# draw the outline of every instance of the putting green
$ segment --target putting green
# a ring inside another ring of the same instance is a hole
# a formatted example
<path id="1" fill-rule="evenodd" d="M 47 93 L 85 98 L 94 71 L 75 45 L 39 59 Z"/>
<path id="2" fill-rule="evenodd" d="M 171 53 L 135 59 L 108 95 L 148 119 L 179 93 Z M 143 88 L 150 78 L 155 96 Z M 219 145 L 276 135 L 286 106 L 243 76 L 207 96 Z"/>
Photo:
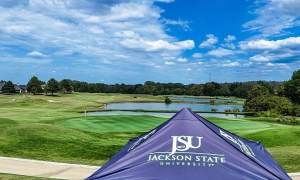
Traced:
<path id="1" fill-rule="evenodd" d="M 90 116 L 78 118 L 79 117 L 67 119 L 55 122 L 55 124 L 66 127 L 78 129 L 86 131 L 97 132 L 145 132 L 150 130 L 154 128 L 162 123 L 169 118 L 151 116 L 147 115 L 106 115 L 102 116 Z M 240 119 L 230 119 L 220 118 L 208 117 L 209 120 L 219 126 L 225 129 L 233 132 L 237 134 L 242 135 L 263 131 L 269 129 L 273 129 L 274 125 L 264 122 L 252 121 Z"/>
<path id="2" fill-rule="evenodd" d="M 90 116 L 78 118 L 72 118 L 60 121 L 55 122 L 55 124 L 66 127 L 78 129 L 86 131 L 97 132 L 146 132 L 154 128 L 160 124 L 167 120 L 167 118 L 150 116 L 146 115 L 106 115 L 102 116 Z"/>

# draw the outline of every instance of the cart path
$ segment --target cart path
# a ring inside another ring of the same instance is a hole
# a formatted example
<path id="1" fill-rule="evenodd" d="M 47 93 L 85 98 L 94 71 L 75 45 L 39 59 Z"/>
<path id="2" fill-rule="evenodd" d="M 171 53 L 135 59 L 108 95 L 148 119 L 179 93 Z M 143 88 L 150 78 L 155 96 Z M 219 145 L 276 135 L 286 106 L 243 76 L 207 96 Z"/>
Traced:
<path id="1" fill-rule="evenodd" d="M 0 157 L 0 173 L 13 174 L 29 176 L 40 177 L 52 178 L 63 179 L 84 179 L 89 176 L 101 167 L 76 164 L 61 163 L 44 161 L 15 158 L 4 157 Z"/>
<path id="2" fill-rule="evenodd" d="M 29 176 L 40 177 L 50 178 L 65 179 L 70 179 L 75 180 L 84 179 L 100 168 L 100 166 L 94 166 L 75 164 L 62 163 L 45 161 L 25 159 L 5 157 L 0 157 L 0 173 L 13 174 Z M 300 173 L 288 173 L 293 180 L 300 180 Z"/>

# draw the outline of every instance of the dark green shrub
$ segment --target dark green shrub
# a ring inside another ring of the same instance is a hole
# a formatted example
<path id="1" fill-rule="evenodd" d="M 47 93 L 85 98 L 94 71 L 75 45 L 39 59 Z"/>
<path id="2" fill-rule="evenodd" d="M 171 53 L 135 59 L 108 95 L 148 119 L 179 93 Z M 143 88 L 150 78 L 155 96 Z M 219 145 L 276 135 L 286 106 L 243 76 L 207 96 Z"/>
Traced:
<path id="1" fill-rule="evenodd" d="M 256 113 L 256 116 L 263 117 L 270 117 L 275 118 L 282 117 L 282 116 L 279 111 L 278 111 L 274 109 L 266 111 L 263 111 Z"/>
<path id="2" fill-rule="evenodd" d="M 280 113 L 278 114 L 284 115 L 288 115 L 292 114 L 292 104 L 290 100 L 284 97 L 280 97 L 271 95 L 262 95 L 264 96 L 260 96 L 256 97 L 249 101 L 246 101 L 244 107 L 244 111 L 249 112 L 260 112 L 272 110 L 275 110 Z"/>
<path id="3" fill-rule="evenodd" d="M 211 108 L 211 112 L 217 112 L 217 109 L 215 108 Z"/>
<path id="4" fill-rule="evenodd" d="M 300 117 L 300 105 L 294 105 L 293 108 L 293 115 L 299 117 Z"/>
<path id="5" fill-rule="evenodd" d="M 173 102 L 172 101 L 169 97 L 166 97 L 165 100 L 165 104 L 169 104 Z"/>
<path id="6" fill-rule="evenodd" d="M 216 103 L 216 100 L 210 100 L 210 104 L 213 105 Z"/>
<path id="7" fill-rule="evenodd" d="M 225 109 L 226 114 L 227 113 L 232 111 L 229 109 Z"/>
<path id="8" fill-rule="evenodd" d="M 240 109 L 235 107 L 232 111 L 235 112 L 240 112 Z"/>

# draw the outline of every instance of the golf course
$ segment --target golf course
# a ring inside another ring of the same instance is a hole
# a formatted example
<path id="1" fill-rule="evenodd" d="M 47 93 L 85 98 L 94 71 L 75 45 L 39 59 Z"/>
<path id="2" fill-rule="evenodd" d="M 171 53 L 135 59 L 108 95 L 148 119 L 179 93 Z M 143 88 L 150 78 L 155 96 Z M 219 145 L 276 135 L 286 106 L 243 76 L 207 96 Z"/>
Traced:
<path id="1" fill-rule="evenodd" d="M 129 139 L 140 135 L 154 128 L 168 119 L 170 117 L 145 115 L 88 115 L 79 112 L 102 110 L 105 104 L 119 102 L 163 102 L 165 96 L 113 94 L 77 93 L 71 94 L 61 94 L 54 96 L 24 94 L 6 95 L 0 95 L 0 156 L 42 160 L 60 162 L 93 165 L 101 166 L 123 147 Z M 227 118 L 205 117 L 210 121 L 221 127 L 249 140 L 260 141 L 269 152 L 287 172 L 300 172 L 300 126 L 296 124 L 292 125 L 275 123 L 265 118 L 255 117 L 246 117 L 242 119 L 236 118 Z M 8 177 L 8 175 L 0 175 L 4 177 Z"/>

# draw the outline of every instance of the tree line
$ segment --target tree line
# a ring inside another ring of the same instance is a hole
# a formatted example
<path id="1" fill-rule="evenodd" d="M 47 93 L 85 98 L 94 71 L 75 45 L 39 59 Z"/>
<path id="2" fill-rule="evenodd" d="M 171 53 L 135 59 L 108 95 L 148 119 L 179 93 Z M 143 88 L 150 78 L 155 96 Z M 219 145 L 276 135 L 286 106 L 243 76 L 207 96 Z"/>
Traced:
<path id="1" fill-rule="evenodd" d="M 289 115 L 296 116 L 300 117 L 300 69 L 293 73 L 291 77 L 288 81 L 284 82 L 278 86 L 272 91 L 264 86 L 259 85 L 253 86 L 247 94 L 246 100 L 244 106 L 244 111 L 252 112 L 256 112 L 258 116 L 277 117 L 281 115 Z"/>
<path id="2" fill-rule="evenodd" d="M 105 93 L 111 93 L 134 94 L 139 94 L 162 95 L 168 95 L 172 94 L 177 95 L 207 96 L 233 96 L 237 97 L 246 98 L 247 96 L 247 92 L 253 87 L 257 85 L 263 86 L 270 90 L 273 94 L 275 90 L 282 82 L 270 82 L 260 81 L 244 82 L 224 83 L 210 82 L 203 84 L 191 84 L 185 85 L 181 83 L 162 83 L 150 81 L 147 81 L 143 84 L 135 84 L 131 85 L 125 84 L 113 84 L 95 83 L 91 83 L 76 81 L 71 81 L 72 86 L 75 92 Z"/>
<path id="3" fill-rule="evenodd" d="M 185 85 L 181 83 L 162 83 L 150 81 L 147 81 L 143 84 L 135 84 L 131 85 L 125 84 L 116 84 L 90 83 L 67 79 L 59 81 L 53 78 L 46 82 L 39 80 L 38 77 L 34 76 L 27 82 L 27 91 L 34 94 L 47 93 L 45 94 L 51 93 L 51 95 L 58 92 L 63 93 L 81 92 L 98 93 L 112 93 L 135 94 L 167 95 L 182 95 L 205 96 L 233 96 L 242 98 L 246 98 L 244 106 L 244 111 L 255 112 L 259 115 L 266 116 L 291 115 L 296 116 L 300 116 L 300 69 L 292 74 L 291 79 L 285 82 L 268 81 L 259 81 L 241 82 L 225 83 L 209 82 L 202 84 L 191 84 Z M 15 92 L 13 83 L 10 81 L 6 82 L 2 80 L 0 82 L 5 85 L 1 88 L 3 93 L 13 93 Z"/>
<path id="4" fill-rule="evenodd" d="M 174 94 L 175 95 L 181 95 L 204 96 L 233 96 L 242 98 L 246 98 L 249 90 L 255 86 L 258 85 L 262 86 L 268 89 L 270 93 L 275 93 L 277 87 L 281 85 L 283 82 L 269 81 L 271 82 L 263 81 L 237 82 L 230 83 L 226 83 L 208 82 L 204 84 L 191 84 L 185 85 L 181 83 L 164 83 L 149 81 L 147 81 L 143 84 L 115 84 L 95 83 L 91 83 L 80 81 L 65 79 L 58 81 L 52 78 L 47 82 L 42 81 L 38 79 L 38 77 L 34 76 L 27 82 L 27 88 L 28 92 L 35 94 L 44 93 L 51 93 L 51 94 L 59 92 L 64 93 L 78 92 L 101 93 L 111 93 L 134 94 L 166 95 Z M 7 84 L 12 84 L 9 80 Z"/>

